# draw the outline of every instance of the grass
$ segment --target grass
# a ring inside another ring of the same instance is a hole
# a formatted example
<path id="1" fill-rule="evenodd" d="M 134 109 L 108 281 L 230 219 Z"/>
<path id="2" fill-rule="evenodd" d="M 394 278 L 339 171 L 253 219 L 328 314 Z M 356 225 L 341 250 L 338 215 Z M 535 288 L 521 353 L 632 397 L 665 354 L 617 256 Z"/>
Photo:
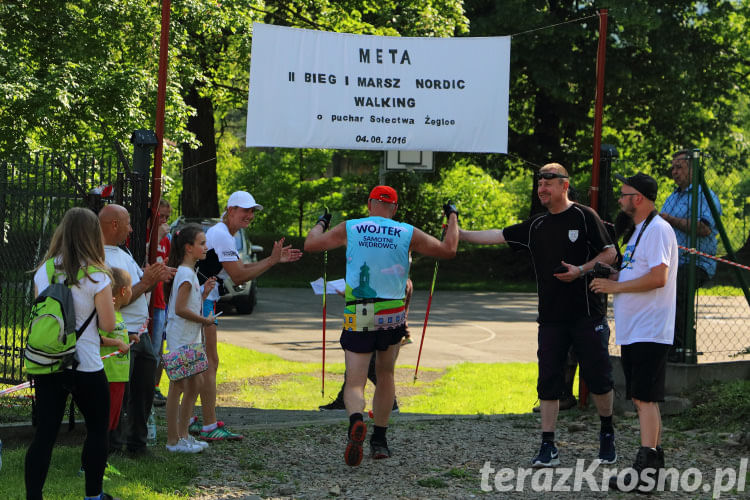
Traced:
<path id="1" fill-rule="evenodd" d="M 704 429 L 714 429 L 729 432 L 740 430 L 747 431 L 750 418 L 750 379 L 716 384 L 703 383 L 690 393 L 695 406 L 683 414 L 673 417 L 670 421 L 670 425 L 679 430 Z"/>
<path id="2" fill-rule="evenodd" d="M 188 455 L 178 456 L 159 451 L 153 458 L 141 458 L 134 460 L 125 458 L 117 459 L 117 469 L 121 475 L 108 474 L 105 479 L 104 490 L 115 497 L 155 500 L 189 498 L 195 489 L 189 486 L 191 480 L 198 472 L 198 463 Z M 77 474 L 80 467 L 81 450 L 79 446 L 56 446 L 53 452 L 51 464 L 44 488 L 45 497 L 63 500 L 80 500 L 84 487 L 84 478 Z M 8 500 L 25 499 L 24 466 L 25 448 L 3 449 L 2 488 L 2 498 Z"/>
<path id="3" fill-rule="evenodd" d="M 398 366 L 410 375 L 397 391 L 402 412 L 445 414 L 479 414 L 527 414 L 535 401 L 536 363 L 498 363 L 490 364 L 462 363 L 443 370 L 425 370 L 415 385 L 411 384 L 412 366 Z M 218 379 L 240 404 L 272 409 L 315 409 L 320 402 L 320 364 L 292 362 L 270 355 L 226 344 L 218 344 L 222 362 Z M 189 484 L 199 473 L 195 461 L 188 456 L 169 455 L 161 446 L 156 446 L 153 457 L 135 460 L 119 457 L 112 459 L 121 475 L 110 474 L 105 481 L 104 490 L 116 496 L 149 500 L 188 498 L 198 491 Z M 694 393 L 695 408 L 678 417 L 670 417 L 668 425 L 678 432 L 698 428 L 713 431 L 730 431 L 747 428 L 747 422 L 750 417 L 750 380 L 725 383 L 701 385 Z M 80 446 L 59 445 L 55 449 L 45 489 L 47 498 L 78 499 L 83 491 L 83 479 L 76 474 L 80 465 Z M 24 446 L 17 448 L 7 447 L 3 451 L 3 498 L 24 499 L 23 464 L 26 450 Z M 257 487 L 263 489 L 263 478 L 279 471 L 267 471 L 263 458 L 237 444 L 226 443 L 226 453 L 236 459 L 239 477 L 252 477 Z M 444 488 L 453 480 L 463 481 L 470 472 L 462 468 L 453 468 L 438 475 L 419 478 L 416 483 L 425 488 Z M 344 367 L 340 363 L 326 366 L 331 395 L 338 389 Z M 279 434 L 266 431 L 254 432 L 256 438 L 277 439 Z M 536 427 L 525 415 L 516 424 L 523 427 Z M 164 444 L 165 424 L 160 422 L 159 443 Z"/>

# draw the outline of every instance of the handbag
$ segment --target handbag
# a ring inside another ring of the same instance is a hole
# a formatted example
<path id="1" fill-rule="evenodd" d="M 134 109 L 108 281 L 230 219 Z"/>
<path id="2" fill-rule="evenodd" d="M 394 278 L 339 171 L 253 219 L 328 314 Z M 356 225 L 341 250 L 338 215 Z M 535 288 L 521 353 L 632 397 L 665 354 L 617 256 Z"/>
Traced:
<path id="1" fill-rule="evenodd" d="M 202 343 L 194 343 L 185 345 L 173 351 L 163 354 L 162 357 L 164 368 L 170 381 L 175 381 L 179 380 L 202 373 L 208 369 L 208 364 L 205 349 Z"/>

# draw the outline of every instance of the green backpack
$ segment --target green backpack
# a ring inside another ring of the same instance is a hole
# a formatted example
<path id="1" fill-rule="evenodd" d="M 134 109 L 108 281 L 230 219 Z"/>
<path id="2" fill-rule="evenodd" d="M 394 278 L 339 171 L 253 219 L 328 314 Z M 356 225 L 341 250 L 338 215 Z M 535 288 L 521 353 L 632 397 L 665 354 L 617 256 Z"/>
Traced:
<path id="1" fill-rule="evenodd" d="M 96 313 L 96 308 L 79 329 L 74 329 L 76 320 L 73 295 L 69 286 L 65 283 L 56 282 L 58 274 L 55 270 L 53 258 L 46 261 L 45 266 L 50 285 L 37 296 L 32 307 L 27 343 L 24 351 L 25 369 L 28 375 L 40 375 L 53 373 L 76 364 L 75 359 L 76 341 L 85 330 Z M 101 272 L 99 269 L 89 265 L 88 272 Z M 85 276 L 84 270 L 80 270 L 78 274 L 79 281 Z"/>

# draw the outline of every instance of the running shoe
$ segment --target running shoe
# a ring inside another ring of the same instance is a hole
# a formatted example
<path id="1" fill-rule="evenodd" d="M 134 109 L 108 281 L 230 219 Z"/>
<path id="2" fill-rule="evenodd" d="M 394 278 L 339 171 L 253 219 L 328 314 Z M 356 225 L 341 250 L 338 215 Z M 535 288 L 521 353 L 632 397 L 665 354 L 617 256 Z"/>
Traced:
<path id="1" fill-rule="evenodd" d="M 193 435 L 188 435 L 188 437 L 183 439 L 185 439 L 191 444 L 196 446 L 200 446 L 201 448 L 205 449 L 209 447 L 209 443 L 205 441 L 196 439 Z"/>
<path id="2" fill-rule="evenodd" d="M 167 398 L 161 393 L 159 388 L 155 388 L 153 401 L 153 405 L 157 407 L 162 407 L 166 405 L 167 399 Z"/>
<path id="3" fill-rule="evenodd" d="M 366 436 L 367 430 L 366 424 L 362 421 L 356 421 L 352 426 L 349 435 L 348 441 L 344 455 L 345 463 L 350 466 L 357 466 L 361 463 L 363 456 L 363 442 Z"/>
<path id="4" fill-rule="evenodd" d="M 598 458 L 602 464 L 614 464 L 617 460 L 617 455 L 615 445 L 614 433 L 606 433 L 600 432 L 600 445 Z"/>
<path id="5" fill-rule="evenodd" d="M 188 430 L 189 434 L 199 435 L 201 433 L 202 429 L 202 425 L 198 417 L 194 416 L 191 419 Z"/>
<path id="6" fill-rule="evenodd" d="M 377 442 L 371 439 L 370 443 L 371 455 L 372 459 L 382 459 L 391 457 L 391 453 L 386 441 L 381 442 Z"/>
<path id="7" fill-rule="evenodd" d="M 223 421 L 217 421 L 217 427 L 211 431 L 205 431 L 201 430 L 200 435 L 201 439 L 208 441 L 235 440 L 242 440 L 245 436 L 231 432 L 225 428 Z"/>
<path id="8" fill-rule="evenodd" d="M 174 453 L 191 453 L 189 454 L 199 453 L 203 451 L 202 447 L 197 445 L 193 445 L 184 438 L 180 438 L 176 444 L 172 445 L 166 444 L 165 446 L 168 451 Z"/>
<path id="9" fill-rule="evenodd" d="M 337 398 L 330 403 L 326 405 L 320 405 L 319 408 L 320 411 L 339 410 L 345 410 L 346 408 L 343 399 Z"/>
<path id="10" fill-rule="evenodd" d="M 560 464 L 558 450 L 553 443 L 547 442 L 542 442 L 542 444 L 539 453 L 532 459 L 531 463 L 534 468 L 552 467 Z"/>

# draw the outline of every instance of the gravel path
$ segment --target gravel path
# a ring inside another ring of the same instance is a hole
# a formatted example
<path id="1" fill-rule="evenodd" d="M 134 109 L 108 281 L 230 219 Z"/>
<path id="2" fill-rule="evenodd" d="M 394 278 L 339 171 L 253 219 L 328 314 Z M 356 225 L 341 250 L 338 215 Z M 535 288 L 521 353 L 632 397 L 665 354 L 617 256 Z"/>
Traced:
<path id="1" fill-rule="evenodd" d="M 552 487 L 561 477 L 551 471 L 524 478 L 522 491 L 501 492 L 495 489 L 496 470 L 526 468 L 538 445 L 538 417 L 534 415 L 449 417 L 401 415 L 394 418 L 388 431 L 393 458 L 375 461 L 366 456 L 359 468 L 350 468 L 343 463 L 346 426 L 345 415 L 328 412 L 316 422 L 296 423 L 292 421 L 259 423 L 242 429 L 246 436 L 243 442 L 214 444 L 196 459 L 201 461 L 201 473 L 185 493 L 196 499 L 329 498 L 437 499 L 496 498 L 553 498 L 558 499 L 633 498 L 633 494 L 593 492 L 584 479 L 579 492 L 540 492 L 532 487 L 547 480 Z M 666 428 L 664 445 L 668 467 L 677 467 L 687 480 L 686 470 L 694 466 L 703 476 L 697 491 L 690 493 L 683 491 L 658 493 L 655 498 L 712 498 L 703 488 L 712 488 L 716 467 L 740 467 L 740 458 L 749 456 L 747 445 L 727 445 L 727 436 L 713 432 L 675 432 Z M 584 459 L 583 470 L 587 469 L 598 452 L 598 417 L 591 411 L 574 410 L 561 415 L 557 438 L 563 466 L 575 468 L 577 459 Z M 630 465 L 637 449 L 637 419 L 631 415 L 616 419 L 619 468 Z M 722 493 L 721 498 L 748 498 L 748 492 Z M 495 472 L 485 472 L 487 479 L 483 484 L 481 470 L 488 461 Z M 601 487 L 602 467 L 593 473 L 597 488 Z M 517 480 L 501 481 L 499 487 L 517 487 Z M 565 483 L 570 488 L 574 488 L 574 476 Z M 687 485 L 696 480 L 694 474 Z"/>

